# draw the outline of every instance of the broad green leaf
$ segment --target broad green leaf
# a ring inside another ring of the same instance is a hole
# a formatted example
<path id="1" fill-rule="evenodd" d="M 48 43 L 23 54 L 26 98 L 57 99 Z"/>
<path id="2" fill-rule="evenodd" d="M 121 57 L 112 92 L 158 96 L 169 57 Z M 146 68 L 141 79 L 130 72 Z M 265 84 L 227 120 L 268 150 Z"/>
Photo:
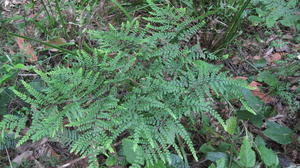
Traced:
<path id="1" fill-rule="evenodd" d="M 23 64 L 17 64 L 13 66 L 15 67 L 13 68 L 19 69 L 23 69 L 27 67 Z"/>
<path id="2" fill-rule="evenodd" d="M 250 15 L 248 19 L 255 25 L 257 25 L 259 23 L 263 22 L 263 19 L 257 16 L 252 15 L 251 17 Z"/>
<path id="3" fill-rule="evenodd" d="M 128 162 L 131 163 L 143 163 L 144 161 L 140 159 L 143 154 L 143 151 L 141 147 L 139 146 L 138 145 L 134 151 L 134 148 L 135 144 L 133 140 L 129 139 L 124 139 L 122 142 L 122 153 L 125 157 Z"/>
<path id="4" fill-rule="evenodd" d="M 240 159 L 240 164 L 245 167 L 252 167 L 250 168 L 254 167 L 256 159 L 255 156 L 255 152 L 252 150 L 251 145 L 247 136 L 246 138 L 244 138 L 239 155 Z"/>
<path id="5" fill-rule="evenodd" d="M 293 131 L 290 129 L 286 127 L 280 125 L 274 122 L 268 121 L 267 124 L 267 128 L 263 133 L 268 137 L 276 142 L 280 144 L 288 144 L 292 142 L 292 137 Z"/>
<path id="6" fill-rule="evenodd" d="M 116 165 L 117 163 L 117 158 L 115 156 L 111 156 L 107 158 L 105 162 L 106 165 L 110 167 Z"/>
<path id="7" fill-rule="evenodd" d="M 269 149 L 262 145 L 261 145 L 258 147 L 260 154 L 262 160 L 266 166 L 276 166 L 280 163 L 279 162 L 277 155 L 270 149 Z"/>
<path id="8" fill-rule="evenodd" d="M 260 114 L 254 115 L 253 114 L 248 112 L 248 111 L 243 110 L 239 110 L 238 112 L 237 110 L 237 117 L 240 119 L 248 121 L 246 120 L 248 120 L 253 124 L 258 127 L 261 127 L 262 126 L 264 117 L 261 115 Z"/>
<path id="9" fill-rule="evenodd" d="M 235 117 L 230 117 L 230 118 L 226 120 L 226 129 L 225 129 L 229 134 L 233 135 L 235 133 L 237 125 L 237 118 Z"/>
<path id="10" fill-rule="evenodd" d="M 250 109 L 254 109 L 256 111 L 254 112 L 259 112 L 262 108 L 263 103 L 260 99 L 253 95 L 251 91 L 248 89 L 242 89 L 241 92 L 242 92 L 244 97 L 247 102 L 247 104 L 252 108 Z"/>
<path id="11" fill-rule="evenodd" d="M 226 165 L 226 159 L 224 158 L 220 158 L 222 159 L 218 159 L 216 162 L 217 166 L 217 168 L 227 168 Z"/>
<path id="12" fill-rule="evenodd" d="M 257 136 L 255 139 L 255 144 L 258 146 L 265 146 L 266 145 L 262 137 L 261 136 Z"/>
<path id="13" fill-rule="evenodd" d="M 206 153 L 215 151 L 216 149 L 212 146 L 206 143 L 205 142 L 202 146 L 201 144 L 200 150 L 202 153 Z"/>
<path id="14" fill-rule="evenodd" d="M 241 168 L 241 166 L 236 162 L 232 162 L 231 167 L 229 168 Z"/>
<path id="15" fill-rule="evenodd" d="M 170 155 L 171 161 L 171 163 L 169 163 L 168 168 L 189 168 L 189 165 L 182 160 L 178 155 L 172 154 Z"/>
<path id="16" fill-rule="evenodd" d="M 228 157 L 226 153 L 222 152 L 208 152 L 206 156 L 206 159 L 212 161 L 217 161 L 219 159 L 224 158 L 228 159 L 226 158 Z"/>
<path id="17" fill-rule="evenodd" d="M 221 152 L 225 152 L 231 150 L 229 151 L 233 152 L 232 149 L 233 145 L 232 147 L 232 144 L 224 142 L 221 142 L 218 146 L 217 151 Z"/>

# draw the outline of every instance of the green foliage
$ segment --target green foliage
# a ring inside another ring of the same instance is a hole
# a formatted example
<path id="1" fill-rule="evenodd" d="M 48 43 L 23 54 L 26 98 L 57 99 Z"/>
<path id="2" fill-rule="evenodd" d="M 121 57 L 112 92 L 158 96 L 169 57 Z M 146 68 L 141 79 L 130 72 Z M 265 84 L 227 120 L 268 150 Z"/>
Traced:
<path id="1" fill-rule="evenodd" d="M 234 134 L 236 130 L 237 126 L 237 118 L 235 117 L 231 117 L 227 120 L 226 121 L 226 131 L 230 134 Z"/>
<path id="2" fill-rule="evenodd" d="M 268 147 L 263 146 L 259 146 L 258 148 L 260 153 L 261 158 L 266 166 L 270 167 L 274 167 L 278 165 L 279 163 L 279 161 L 277 155 L 272 150 L 267 148 Z"/>
<path id="3" fill-rule="evenodd" d="M 258 152 L 262 160 L 266 166 L 271 167 L 277 167 L 279 165 L 279 161 L 277 156 L 275 152 L 272 150 L 266 147 L 265 144 L 264 140 L 259 136 L 258 135 L 255 139 L 255 143 L 257 147 Z"/>
<path id="4" fill-rule="evenodd" d="M 290 129 L 286 127 L 280 125 L 274 122 L 268 121 L 267 123 L 267 127 L 268 127 L 264 132 L 265 135 L 275 141 L 280 144 L 288 144 L 292 142 L 292 137 L 293 131 Z"/>
<path id="5" fill-rule="evenodd" d="M 206 153 L 206 160 L 209 160 L 213 162 L 210 166 L 212 168 L 243 168 L 248 167 L 250 168 L 258 166 L 259 157 L 263 164 L 268 167 L 276 168 L 279 166 L 279 162 L 277 154 L 272 150 L 266 147 L 264 140 L 258 136 L 255 138 L 255 142 L 252 142 L 248 136 L 243 137 L 243 142 L 239 148 L 240 150 L 239 152 L 235 151 L 233 147 L 236 145 L 231 144 L 225 149 L 220 143 L 219 147 L 213 147 L 209 145 L 205 144 L 201 146 L 201 152 Z M 224 148 L 225 150 L 221 149 Z"/>
<path id="6" fill-rule="evenodd" d="M 299 5 L 297 0 L 291 0 L 287 1 L 283 0 L 256 0 L 252 2 L 255 8 L 256 14 L 249 17 L 249 20 L 253 22 L 254 24 L 265 23 L 268 28 L 270 28 L 274 26 L 278 22 L 285 26 L 291 27 L 296 25 L 300 19 L 299 18 L 299 14 L 296 14 L 300 11 L 298 7 Z"/>
<path id="7" fill-rule="evenodd" d="M 217 168 L 226 168 L 226 162 L 225 158 L 220 158 L 222 159 L 218 159 L 216 162 Z"/>
<path id="8" fill-rule="evenodd" d="M 8 112 L 8 108 L 10 101 L 11 103 L 12 98 L 14 98 L 14 97 L 10 95 L 12 95 L 10 90 L 8 88 L 2 87 L 4 88 L 0 88 L 0 114 L 1 116 L 7 114 Z"/>
<path id="9" fill-rule="evenodd" d="M 244 100 L 243 95 L 240 91 L 248 87 L 244 81 L 229 78 L 226 72 L 222 72 L 222 67 L 210 64 L 199 59 L 217 59 L 212 55 L 204 53 L 198 45 L 182 45 L 192 38 L 205 23 L 202 16 L 196 18 L 188 15 L 186 8 L 177 8 L 169 6 L 161 7 L 149 0 L 148 3 L 152 10 L 150 16 L 142 18 L 150 23 L 142 28 L 137 21 L 128 22 L 121 25 L 120 29 L 111 25 L 109 31 L 90 31 L 90 37 L 98 42 L 99 47 L 92 50 L 92 55 L 79 50 L 76 54 L 69 54 L 65 59 L 70 63 L 69 67 L 58 66 L 47 72 L 35 70 L 42 82 L 43 87 L 36 89 L 27 82 L 22 81 L 25 92 L 18 89 L 13 89 L 14 93 L 31 107 L 23 113 L 19 111 L 20 115 L 5 115 L 0 125 L 3 134 L 14 132 L 18 138 L 21 130 L 25 128 L 25 123 L 30 121 L 29 129 L 18 142 L 18 146 L 29 140 L 37 141 L 44 137 L 59 141 L 69 147 L 71 152 L 83 156 L 88 156 L 90 167 L 99 167 L 97 155 L 101 154 L 108 155 L 115 152 L 114 144 L 122 138 L 122 149 L 127 161 L 134 167 L 139 167 L 145 165 L 152 165 L 157 162 L 172 163 L 173 152 L 177 153 L 179 158 L 185 158 L 184 148 L 178 144 L 183 145 L 191 152 L 194 159 L 198 160 L 194 146 L 188 132 L 180 122 L 182 118 L 193 118 L 195 114 L 210 113 L 227 130 L 233 133 L 235 125 L 235 120 L 225 123 L 221 116 L 213 109 L 213 99 L 218 98 Z"/>
<path id="10" fill-rule="evenodd" d="M 18 140 L 19 140 L 19 135 L 22 129 L 26 127 L 25 126 L 27 120 L 26 116 L 20 115 L 13 115 L 7 114 L 3 116 L 3 118 L 0 123 L 1 132 L 0 143 L 0 150 L 8 149 L 11 148 L 15 148 L 16 145 Z"/>
<path id="11" fill-rule="evenodd" d="M 255 163 L 255 152 L 252 150 L 251 145 L 249 141 L 249 138 L 247 137 L 245 137 L 243 141 L 239 155 L 240 157 L 240 164 L 244 167 L 254 167 Z"/>
<path id="12" fill-rule="evenodd" d="M 9 134 L 7 135 L 5 135 L 2 139 L 1 137 L 0 146 L 0 150 L 10 149 L 11 148 L 15 148 L 16 144 L 16 140 L 13 135 Z"/>
<path id="13" fill-rule="evenodd" d="M 224 158 L 227 159 L 228 157 L 228 155 L 226 153 L 222 152 L 208 152 L 206 156 L 206 159 L 214 162 Z"/>

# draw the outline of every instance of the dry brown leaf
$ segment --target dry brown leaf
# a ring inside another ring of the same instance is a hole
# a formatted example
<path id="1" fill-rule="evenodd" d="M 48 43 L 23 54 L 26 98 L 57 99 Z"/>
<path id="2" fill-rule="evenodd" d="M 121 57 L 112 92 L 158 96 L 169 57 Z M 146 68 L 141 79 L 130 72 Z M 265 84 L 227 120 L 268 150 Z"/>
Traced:
<path id="1" fill-rule="evenodd" d="M 278 53 L 275 53 L 271 55 L 270 58 L 272 62 L 275 61 L 277 61 L 282 59 L 282 54 Z"/>
<path id="2" fill-rule="evenodd" d="M 52 45 L 59 46 L 63 45 L 67 43 L 65 39 L 63 38 L 57 38 L 50 40 L 45 43 L 48 43 Z M 59 51 L 57 49 L 49 47 L 50 46 L 44 46 L 45 49 L 50 49 L 50 51 Z"/>
<path id="3" fill-rule="evenodd" d="M 250 86 L 254 88 L 255 88 L 256 91 L 256 89 L 259 90 L 259 88 L 257 87 L 262 85 L 262 84 L 258 82 L 254 81 L 253 81 L 248 85 Z"/>
<path id="4" fill-rule="evenodd" d="M 267 104 L 270 103 L 275 102 L 276 100 L 276 99 L 268 95 L 261 92 L 259 88 L 259 86 L 262 86 L 262 84 L 258 82 L 254 81 L 253 81 L 248 85 L 254 89 L 252 90 L 251 90 L 254 96 L 256 96 L 260 98 L 263 102 Z M 233 78 L 238 79 L 246 80 L 249 78 L 241 76 L 237 76 Z"/>
<path id="5" fill-rule="evenodd" d="M 66 40 L 63 38 L 57 38 L 53 39 L 46 42 L 53 45 L 62 45 L 66 44 Z M 49 46 L 45 46 L 46 48 Z"/>
<path id="6" fill-rule="evenodd" d="M 232 63 L 235 65 L 237 65 L 241 63 L 241 61 L 239 57 L 235 56 L 231 58 Z"/>
<path id="7" fill-rule="evenodd" d="M 298 87 L 295 85 L 291 87 L 292 92 L 293 91 L 296 91 Z"/>
<path id="8" fill-rule="evenodd" d="M 33 49 L 31 44 L 30 43 L 26 43 L 24 39 L 19 37 L 16 37 L 16 42 L 21 51 L 25 53 L 26 55 L 30 57 L 28 60 L 30 62 L 35 62 L 39 59 L 38 58 Z"/>
<path id="9" fill-rule="evenodd" d="M 282 54 L 280 53 L 276 53 L 272 54 L 266 57 L 267 62 L 269 63 L 273 63 L 274 62 L 282 59 Z"/>
<path id="10" fill-rule="evenodd" d="M 261 58 L 261 56 L 254 56 L 253 59 L 256 60 L 260 60 Z"/>
<path id="11" fill-rule="evenodd" d="M 61 156 L 56 152 L 55 152 L 51 146 L 47 149 L 48 151 L 47 152 L 47 156 L 52 157 L 58 158 Z"/>
<path id="12" fill-rule="evenodd" d="M 254 81 L 253 81 L 248 85 L 254 88 L 254 90 L 252 90 L 253 95 L 259 97 L 263 102 L 267 104 L 270 103 L 275 102 L 276 100 L 276 99 L 266 94 L 261 92 L 258 86 L 261 86 L 262 84 L 258 82 Z"/>

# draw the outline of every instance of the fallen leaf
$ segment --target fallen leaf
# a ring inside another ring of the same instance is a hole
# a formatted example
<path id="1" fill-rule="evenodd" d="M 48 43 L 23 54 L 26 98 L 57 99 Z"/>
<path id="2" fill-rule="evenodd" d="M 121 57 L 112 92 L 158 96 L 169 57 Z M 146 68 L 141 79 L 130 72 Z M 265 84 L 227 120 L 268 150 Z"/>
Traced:
<path id="1" fill-rule="evenodd" d="M 36 62 L 38 60 L 37 56 L 34 51 L 30 43 L 26 43 L 24 39 L 19 37 L 16 37 L 16 42 L 21 51 L 22 51 L 27 55 L 31 57 L 27 60 L 30 62 Z"/>
<path id="2" fill-rule="evenodd" d="M 296 91 L 298 87 L 295 85 L 291 87 L 292 92 L 293 91 Z"/>
<path id="3" fill-rule="evenodd" d="M 239 57 L 235 56 L 231 58 L 233 64 L 235 65 L 240 64 L 241 61 Z"/>
<path id="4" fill-rule="evenodd" d="M 253 59 L 256 60 L 260 60 L 261 58 L 261 56 L 254 56 Z"/>
<path id="5" fill-rule="evenodd" d="M 58 158 L 61 156 L 56 152 L 50 147 L 49 147 L 47 152 L 47 156 L 52 157 Z"/>
<path id="6" fill-rule="evenodd" d="M 277 61 L 282 59 L 282 54 L 278 53 L 275 53 L 270 56 L 271 61 Z"/>
<path id="7" fill-rule="evenodd" d="M 258 90 L 260 89 L 257 87 L 262 85 L 262 84 L 258 82 L 254 81 L 253 81 L 248 85 L 250 86 Z"/>
<path id="8" fill-rule="evenodd" d="M 282 56 L 283 54 L 277 52 L 277 53 L 272 54 L 267 56 L 266 59 L 268 63 L 273 63 L 274 62 L 282 59 Z"/>
<path id="9" fill-rule="evenodd" d="M 251 90 L 254 96 L 256 96 L 260 98 L 263 102 L 267 104 L 270 103 L 275 102 L 276 100 L 276 99 L 266 94 L 261 92 L 258 86 L 261 86 L 262 84 L 258 82 L 254 81 L 253 81 L 248 85 L 250 86 L 255 89 L 253 90 Z"/>
<path id="10" fill-rule="evenodd" d="M 48 43 L 52 45 L 59 46 L 65 45 L 67 43 L 65 39 L 63 38 L 56 38 L 51 40 L 50 40 L 45 43 Z M 56 49 L 48 46 L 44 46 L 45 49 L 50 49 L 50 51 L 59 51 Z"/>

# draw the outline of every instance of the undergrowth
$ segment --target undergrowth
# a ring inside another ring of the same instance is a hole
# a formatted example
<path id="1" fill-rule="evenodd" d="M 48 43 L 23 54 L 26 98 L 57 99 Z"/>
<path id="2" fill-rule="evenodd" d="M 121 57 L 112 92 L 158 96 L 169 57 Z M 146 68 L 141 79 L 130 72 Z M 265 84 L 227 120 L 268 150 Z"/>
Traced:
<path id="1" fill-rule="evenodd" d="M 41 5 L 46 18 L 42 21 L 48 26 L 43 26 L 33 18 L 27 18 L 25 22 L 36 26 L 38 32 L 45 36 L 47 40 L 42 40 L 19 33 L 11 32 L 8 28 L 16 18 L 5 18 L 0 23 L 6 26 L 0 29 L 1 32 L 10 31 L 5 35 L 20 38 L 45 45 L 40 53 L 59 52 L 49 59 L 41 56 L 36 64 L 31 61 L 26 66 L 25 59 L 17 55 L 11 56 L 5 51 L 0 51 L 7 59 L 0 59 L 3 64 L 0 68 L 0 101 L 1 127 L 0 150 L 14 149 L 29 142 L 34 143 L 45 138 L 50 142 L 58 142 L 67 148 L 69 152 L 87 159 L 89 167 L 109 167 L 118 166 L 158 168 L 196 167 L 206 161 L 210 161 L 208 167 L 253 167 L 261 165 L 268 167 L 279 167 L 279 157 L 266 142 L 270 141 L 282 145 L 295 144 L 299 149 L 299 137 L 295 139 L 298 128 L 289 128 L 275 122 L 276 112 L 272 102 L 267 102 L 261 91 L 251 81 L 256 80 L 265 85 L 260 88 L 278 100 L 284 102 L 290 112 L 287 116 L 297 117 L 296 111 L 300 108 L 298 81 L 287 83 L 282 80 L 299 75 L 299 62 L 290 58 L 278 63 L 276 67 L 261 70 L 255 63 L 248 63 L 255 68 L 255 76 L 243 77 L 233 77 L 221 61 L 227 61 L 231 47 L 236 47 L 237 43 L 236 39 L 242 34 L 241 24 L 249 20 L 254 24 L 263 23 L 267 28 L 284 26 L 299 27 L 299 19 L 295 17 L 298 5 L 296 1 L 287 2 L 278 0 L 268 1 L 195 1 L 190 0 L 158 1 L 154 0 L 127 2 L 113 0 L 109 3 L 111 11 L 104 11 L 107 15 L 112 11 L 122 17 L 109 20 L 105 28 L 95 28 L 86 26 L 96 18 L 97 11 L 105 9 L 96 1 L 69 2 L 49 1 L 42 0 Z M 78 20 L 74 14 L 67 19 L 65 8 L 69 7 L 82 12 Z M 274 17 L 274 9 L 281 3 L 286 11 L 278 11 Z M 284 71 L 285 65 L 290 65 L 289 72 Z M 16 29 L 21 29 L 17 24 Z M 63 40 L 72 41 L 68 43 Z"/>

